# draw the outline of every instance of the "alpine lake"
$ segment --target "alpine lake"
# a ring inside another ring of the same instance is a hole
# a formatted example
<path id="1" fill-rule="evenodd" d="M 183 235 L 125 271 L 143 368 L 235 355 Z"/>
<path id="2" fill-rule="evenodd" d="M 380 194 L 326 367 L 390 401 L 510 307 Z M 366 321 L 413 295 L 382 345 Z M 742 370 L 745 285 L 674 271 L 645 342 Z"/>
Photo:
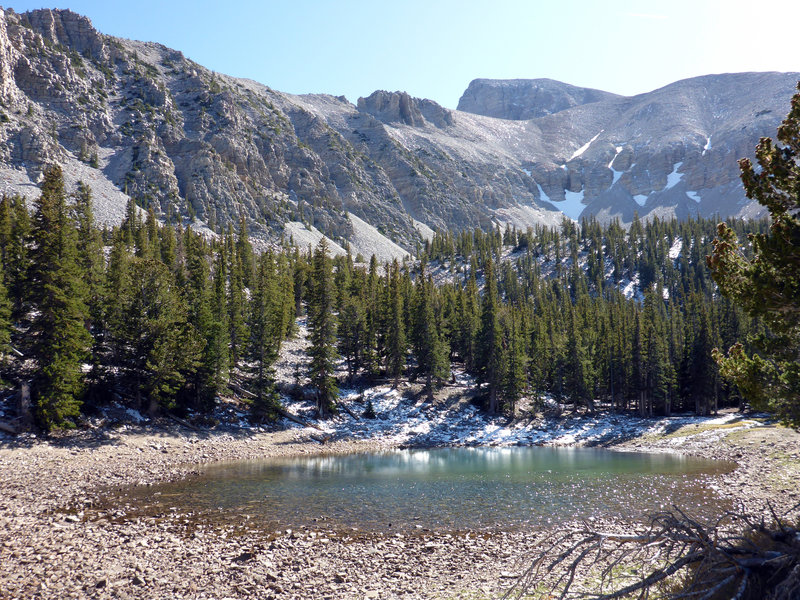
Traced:
<path id="1" fill-rule="evenodd" d="M 455 448 L 409 449 L 342 455 L 322 455 L 221 463 L 202 468 L 199 474 L 176 482 L 126 488 L 107 500 L 128 506 L 128 514 L 158 515 L 178 511 L 200 521 L 218 524 L 247 522 L 251 526 L 274 531 L 288 528 L 317 527 L 378 532 L 415 530 L 486 531 L 555 526 L 564 521 L 597 517 L 643 519 L 650 514 L 677 506 L 693 515 L 712 515 L 727 507 L 718 499 L 710 482 L 713 477 L 733 470 L 734 463 L 665 454 L 637 453 L 581 448 L 526 447 L 461 447 Z"/>

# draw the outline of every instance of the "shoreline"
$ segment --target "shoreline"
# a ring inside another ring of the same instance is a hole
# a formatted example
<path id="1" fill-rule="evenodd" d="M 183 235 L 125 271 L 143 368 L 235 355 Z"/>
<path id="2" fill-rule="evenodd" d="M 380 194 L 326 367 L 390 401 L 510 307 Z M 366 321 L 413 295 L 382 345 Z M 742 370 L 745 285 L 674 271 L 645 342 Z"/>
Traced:
<path id="1" fill-rule="evenodd" d="M 0 475 L 4 493 L 0 495 L 0 552 L 3 568 L 0 578 L 0 598 L 157 598 L 248 597 L 313 598 L 456 598 L 463 592 L 491 598 L 509 587 L 543 531 L 488 532 L 355 532 L 350 536 L 323 526 L 269 534 L 257 527 L 196 523 L 181 513 L 129 518 L 112 507 L 97 511 L 98 502 L 106 491 L 128 485 L 174 481 L 196 472 L 202 465 L 232 460 L 371 451 L 401 446 L 387 439 L 342 440 L 320 445 L 305 429 L 287 429 L 264 433 L 200 433 L 169 425 L 157 430 L 93 430 L 40 439 L 0 440 Z M 607 440 L 595 446 L 614 450 L 669 452 L 736 461 L 737 469 L 713 479 L 719 498 L 743 502 L 750 511 L 766 513 L 768 501 L 774 503 L 778 512 L 800 502 L 796 481 L 800 475 L 800 433 L 758 420 L 744 429 L 724 422 L 717 428 L 698 418 L 666 433 L 648 433 L 626 440 Z"/>

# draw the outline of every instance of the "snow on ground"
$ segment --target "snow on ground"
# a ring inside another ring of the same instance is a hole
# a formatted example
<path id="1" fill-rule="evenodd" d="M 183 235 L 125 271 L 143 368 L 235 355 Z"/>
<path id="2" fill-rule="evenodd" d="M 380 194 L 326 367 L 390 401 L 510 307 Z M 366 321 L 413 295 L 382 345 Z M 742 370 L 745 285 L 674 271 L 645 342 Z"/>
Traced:
<path id="1" fill-rule="evenodd" d="M 672 260 L 676 260 L 680 256 L 683 245 L 683 239 L 680 237 L 676 237 L 668 253 L 669 258 Z"/>
<path id="2" fill-rule="evenodd" d="M 633 200 L 640 206 L 644 206 L 647 200 L 648 196 L 649 195 L 643 194 L 638 194 L 633 196 Z"/>
<path id="3" fill-rule="evenodd" d="M 572 160 L 582 155 L 589 147 L 599 136 L 603 131 L 603 129 L 592 138 L 586 143 L 573 153 L 569 160 Z"/>
<path id="4" fill-rule="evenodd" d="M 302 250 L 306 250 L 310 245 L 313 251 L 324 236 L 319 230 L 312 226 L 310 228 L 301 222 L 297 221 L 285 223 L 284 232 L 284 238 L 287 240 L 292 239 L 295 246 Z M 327 237 L 329 253 L 335 256 L 347 254 L 346 250 L 328 238 Z"/>
<path id="5" fill-rule="evenodd" d="M 612 171 L 613 177 L 612 184 L 611 188 L 619 179 L 624 172 L 615 170 L 612 166 L 617 157 L 622 151 L 622 146 L 617 146 L 615 149 L 616 152 L 614 156 L 608 164 L 608 168 Z"/>
<path id="6" fill-rule="evenodd" d="M 701 155 L 705 155 L 708 151 L 712 149 L 711 138 L 711 136 L 709 136 L 704 147 Z"/>
<path id="7" fill-rule="evenodd" d="M 544 419 L 525 421 L 511 421 L 506 417 L 490 417 L 471 404 L 450 411 L 402 395 L 402 391 L 383 385 L 360 390 L 340 389 L 340 401 L 359 418 L 355 419 L 344 410 L 332 419 L 314 422 L 318 428 L 303 427 L 284 418 L 283 425 L 297 429 L 303 429 L 310 434 L 321 431 L 335 439 L 374 439 L 400 445 L 423 446 L 443 446 L 594 445 L 616 440 L 632 438 L 651 433 L 666 434 L 686 425 L 710 426 L 729 425 L 723 429 L 716 427 L 705 428 L 676 437 L 670 444 L 678 448 L 687 437 L 698 435 L 712 439 L 725 435 L 739 428 L 748 428 L 756 425 L 757 421 L 741 420 L 740 415 L 730 414 L 715 418 L 689 415 L 655 418 L 642 418 L 605 413 L 595 416 Z M 302 416 L 311 414 L 313 407 L 310 402 L 296 402 L 288 404 L 287 409 L 294 414 Z M 374 419 L 364 418 L 363 413 L 368 401 L 372 403 L 376 415 Z M 461 379 L 453 387 L 470 387 L 475 383 Z"/>
<path id="8" fill-rule="evenodd" d="M 565 190 L 565 201 L 550 201 L 557 207 L 568 217 L 574 220 L 578 220 L 582 211 L 584 210 L 585 206 L 583 203 L 584 191 L 576 192 Z"/>
<path id="9" fill-rule="evenodd" d="M 353 236 L 351 243 L 354 254 L 361 254 L 368 262 L 373 254 L 380 263 L 390 262 L 394 259 L 402 260 L 405 256 L 410 256 L 408 252 L 385 236 L 373 226 L 351 213 L 347 213 L 353 228 Z"/>
<path id="10" fill-rule="evenodd" d="M 639 274 L 637 273 L 632 280 L 625 278 L 622 279 L 619 284 L 620 290 L 624 296 L 628 299 L 636 297 L 638 299 L 644 299 L 639 289 Z"/>
<path id="11" fill-rule="evenodd" d="M 742 419 L 739 415 L 729 414 L 719 417 L 675 416 L 649 419 L 603 413 L 595 416 L 512 421 L 503 416 L 489 416 L 467 401 L 467 393 L 475 389 L 476 384 L 473 378 L 462 370 L 455 370 L 453 381 L 442 391 L 456 401 L 432 404 L 416 394 L 406 394 L 412 386 L 404 381 L 397 390 L 386 384 L 357 389 L 344 387 L 340 389 L 340 404 L 347 408 L 329 420 L 314 420 L 315 409 L 312 399 L 296 400 L 282 397 L 284 409 L 310 424 L 305 427 L 287 419 L 282 419 L 281 425 L 312 435 L 322 434 L 335 439 L 367 439 L 382 440 L 396 445 L 441 446 L 588 445 L 635 437 L 649 433 L 671 433 L 686 425 L 695 424 L 700 426 L 697 430 L 675 438 L 677 446 L 690 435 L 713 436 L 756 425 L 756 421 Z M 301 383 L 306 382 L 308 333 L 306 319 L 297 319 L 298 335 L 282 345 L 280 358 L 276 365 L 276 379 L 280 387 L 290 385 L 301 372 Z M 364 412 L 371 402 L 376 418 L 364 418 Z M 545 397 L 545 404 L 551 408 L 559 406 L 553 399 Z M 722 432 L 712 426 L 726 425 Z"/>
<path id="12" fill-rule="evenodd" d="M 674 164 L 672 172 L 667 175 L 667 183 L 663 189 L 666 190 L 670 189 L 676 185 L 681 181 L 684 174 L 678 173 L 678 169 L 682 166 L 683 162 L 682 161 Z"/>
<path id="13" fill-rule="evenodd" d="M 544 201 L 550 202 L 551 201 L 549 197 L 544 191 L 540 184 L 537 182 L 535 182 L 538 190 L 540 199 Z"/>
<path id="14" fill-rule="evenodd" d="M 700 202 L 702 198 L 701 197 L 697 191 L 685 191 L 686 195 L 692 200 L 698 203 Z"/>

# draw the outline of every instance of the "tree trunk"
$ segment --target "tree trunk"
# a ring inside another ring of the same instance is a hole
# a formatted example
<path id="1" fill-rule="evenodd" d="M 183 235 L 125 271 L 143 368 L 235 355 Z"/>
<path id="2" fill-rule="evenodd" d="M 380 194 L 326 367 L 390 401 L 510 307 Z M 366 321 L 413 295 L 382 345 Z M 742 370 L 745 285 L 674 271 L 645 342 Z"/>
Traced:
<path id="1" fill-rule="evenodd" d="M 33 425 L 33 417 L 30 387 L 30 382 L 22 382 L 18 393 L 17 404 L 17 413 L 19 420 L 18 431 L 28 431 L 32 429 Z"/>

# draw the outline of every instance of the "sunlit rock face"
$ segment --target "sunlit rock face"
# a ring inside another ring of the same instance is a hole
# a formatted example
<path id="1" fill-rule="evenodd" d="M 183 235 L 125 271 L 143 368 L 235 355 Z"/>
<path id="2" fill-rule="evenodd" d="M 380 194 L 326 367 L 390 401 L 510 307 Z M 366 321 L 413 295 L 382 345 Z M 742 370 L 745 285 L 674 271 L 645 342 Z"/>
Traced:
<path id="1" fill-rule="evenodd" d="M 521 227 L 559 224 L 564 217 L 632 220 L 633 216 L 756 216 L 759 207 L 743 197 L 736 159 L 752 155 L 759 137 L 773 135 L 787 108 L 800 74 L 750 73 L 708 76 L 681 81 L 643 95 L 626 97 L 547 80 L 476 80 L 469 85 L 456 111 L 402 92 L 378 91 L 355 102 L 324 94 L 297 96 L 278 92 L 258 83 L 215 73 L 162 45 L 114 38 L 96 31 L 89 20 L 70 11 L 42 10 L 21 14 L 0 10 L 0 191 L 33 195 L 45 165 L 60 162 L 69 185 L 83 179 L 94 189 L 98 217 L 111 223 L 121 219 L 128 196 L 164 217 L 176 215 L 221 229 L 247 219 L 251 235 L 275 242 L 300 225 L 326 235 L 341 246 L 367 238 L 371 249 L 383 239 L 395 257 L 403 254 L 390 241 L 411 252 L 421 240 L 420 227 L 461 229 L 511 224 Z"/>
<path id="2" fill-rule="evenodd" d="M 509 80 L 475 79 L 469 85 L 459 100 L 458 110 L 508 120 L 525 120 L 557 113 L 580 105 L 618 98 L 615 94 L 593 89 L 577 87 L 550 79 L 519 79 Z"/>

